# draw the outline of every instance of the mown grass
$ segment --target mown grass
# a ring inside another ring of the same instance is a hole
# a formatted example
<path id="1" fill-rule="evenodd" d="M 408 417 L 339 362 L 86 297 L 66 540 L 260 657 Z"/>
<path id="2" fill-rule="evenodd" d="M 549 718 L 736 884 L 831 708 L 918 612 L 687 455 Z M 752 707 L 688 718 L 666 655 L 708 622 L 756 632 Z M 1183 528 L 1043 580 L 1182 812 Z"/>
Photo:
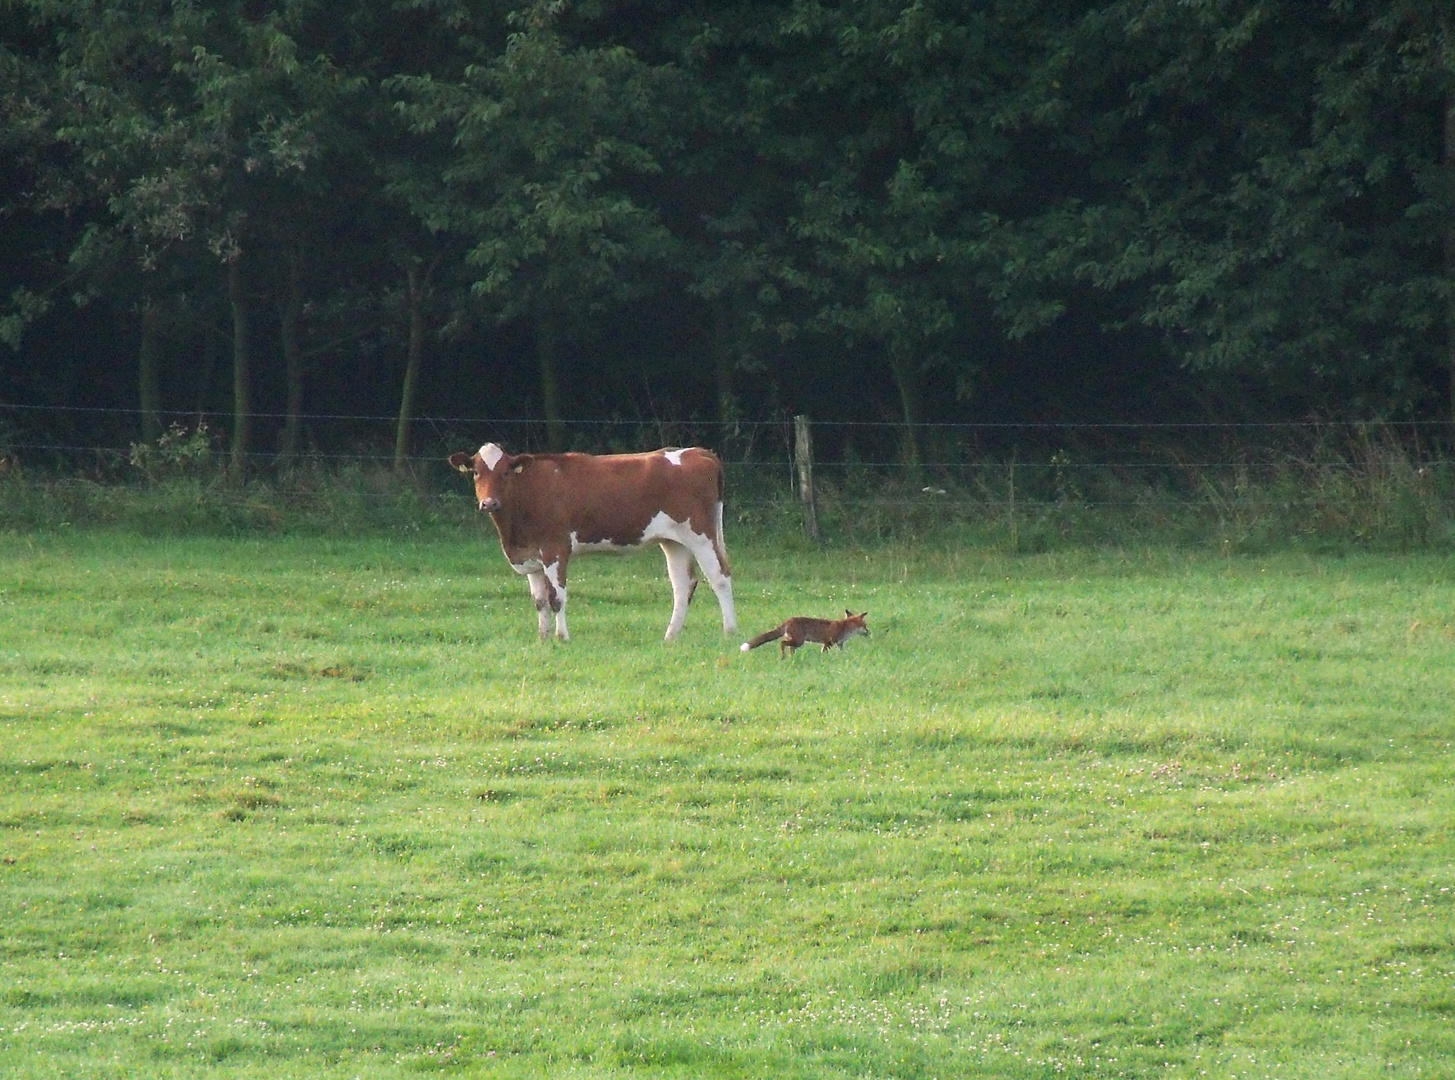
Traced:
<path id="1" fill-rule="evenodd" d="M 659 642 L 671 601 L 658 556 L 583 559 L 573 570 L 572 643 L 539 646 L 523 584 L 473 531 L 411 538 L 143 538 L 131 532 L 45 531 L 0 536 L 0 1074 L 7 1076 L 681 1076 L 1440 1076 L 1455 1062 L 1455 785 L 1455 587 L 1449 558 L 1086 551 L 1026 556 L 926 545 L 793 553 L 768 541 L 731 542 L 745 634 L 793 615 L 868 608 L 874 637 L 829 654 L 738 653 L 701 597 L 678 644 Z"/>

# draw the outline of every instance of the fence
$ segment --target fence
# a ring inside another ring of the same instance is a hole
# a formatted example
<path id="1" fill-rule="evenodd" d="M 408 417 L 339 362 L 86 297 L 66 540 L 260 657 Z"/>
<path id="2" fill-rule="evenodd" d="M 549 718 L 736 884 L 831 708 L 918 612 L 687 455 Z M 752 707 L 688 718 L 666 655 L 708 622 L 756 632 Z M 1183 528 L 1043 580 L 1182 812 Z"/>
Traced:
<path id="1" fill-rule="evenodd" d="M 1424 544 L 1450 537 L 1455 505 L 1450 423 L 1430 422 L 1372 425 L 1313 421 L 1290 423 L 1002 423 L 928 424 L 915 428 L 921 460 L 906 460 L 903 423 L 821 421 L 785 416 L 725 424 L 695 419 L 615 418 L 565 423 L 572 448 L 602 452 L 691 444 L 713 446 L 728 464 L 730 510 L 744 523 L 767 521 L 801 531 L 811 539 L 882 537 L 951 529 L 958 535 L 977 534 L 1018 551 L 1058 542 L 1172 535 L 1243 544 L 1265 538 L 1332 535 L 1370 543 Z M 140 425 L 135 410 L 0 405 L 0 460 L 35 474 L 115 482 L 145 475 L 159 448 L 138 446 L 126 436 Z M 266 448 L 250 454 L 255 480 L 283 484 L 297 470 L 393 472 L 395 417 L 363 415 L 304 416 L 305 452 L 286 463 Z M 493 440 L 520 452 L 546 448 L 548 427 L 538 419 L 421 416 L 405 471 L 415 488 L 457 496 L 458 482 L 444 464 L 449 453 Z M 218 465 L 225 460 L 222 432 L 230 417 L 175 414 L 164 419 L 182 433 L 174 444 Z M 284 418 L 261 414 L 254 425 L 263 440 Z"/>

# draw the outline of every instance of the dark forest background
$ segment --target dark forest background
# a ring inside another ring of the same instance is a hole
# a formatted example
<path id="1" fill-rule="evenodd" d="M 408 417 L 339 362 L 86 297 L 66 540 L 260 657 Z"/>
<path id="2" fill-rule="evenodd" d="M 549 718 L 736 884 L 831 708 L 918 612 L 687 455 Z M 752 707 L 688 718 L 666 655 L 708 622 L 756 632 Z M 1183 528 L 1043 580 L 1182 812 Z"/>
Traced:
<path id="1" fill-rule="evenodd" d="M 171 423 L 209 416 L 234 462 L 290 460 L 335 440 L 369 437 L 405 462 L 421 437 L 415 417 L 539 421 L 537 443 L 581 445 L 587 420 L 688 421 L 713 431 L 805 412 L 820 420 L 894 424 L 903 461 L 926 453 L 917 432 L 948 423 L 1260 423 L 1294 419 L 1410 421 L 1443 431 L 1455 398 L 1455 24 L 1449 2 L 1269 0 L 682 2 L 678 0 L 358 0 L 354 3 L 0 0 L 0 444 L 117 445 L 158 438 Z M 393 419 L 355 431 L 344 417 Z"/>

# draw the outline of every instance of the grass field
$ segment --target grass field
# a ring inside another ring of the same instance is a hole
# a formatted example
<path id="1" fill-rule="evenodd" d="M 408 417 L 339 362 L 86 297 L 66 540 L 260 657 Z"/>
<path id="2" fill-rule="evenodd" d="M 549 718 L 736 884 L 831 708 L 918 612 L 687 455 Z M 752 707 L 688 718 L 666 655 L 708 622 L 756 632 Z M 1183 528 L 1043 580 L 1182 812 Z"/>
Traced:
<path id="1" fill-rule="evenodd" d="M 742 656 L 700 596 L 680 643 L 661 644 L 671 599 L 659 555 L 581 560 L 573 570 L 572 643 L 538 645 L 525 586 L 475 534 L 413 539 L 161 539 L 86 531 L 0 535 L 0 1069 L 8 1077 L 676 1076 L 681 1077 L 1435 1077 L 1455 1074 L 1455 562 L 1438 556 L 1234 557 L 1151 551 L 1021 556 L 923 548 L 789 552 L 762 540 L 732 546 L 745 636 L 791 615 L 869 609 L 873 638 L 780 661 L 773 646 Z"/>

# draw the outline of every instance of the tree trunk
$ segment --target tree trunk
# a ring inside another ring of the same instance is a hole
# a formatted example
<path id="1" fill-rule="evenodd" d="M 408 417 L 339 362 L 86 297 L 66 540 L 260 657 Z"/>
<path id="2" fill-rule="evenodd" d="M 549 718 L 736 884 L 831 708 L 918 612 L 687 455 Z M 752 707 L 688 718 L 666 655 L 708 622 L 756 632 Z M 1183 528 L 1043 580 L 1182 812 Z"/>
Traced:
<path id="1" fill-rule="evenodd" d="M 544 416 L 546 421 L 548 446 L 551 451 L 558 452 L 564 450 L 566 442 L 564 421 L 560 410 L 559 361 L 559 332 L 550 314 L 538 318 L 536 328 L 536 347 L 540 378 Z"/>
<path id="2" fill-rule="evenodd" d="M 1447 289 L 1455 290 L 1455 89 L 1447 94 L 1444 118 L 1443 165 L 1446 195 L 1446 205 L 1444 239 L 1444 257 Z M 1446 327 L 1447 342 L 1446 347 L 1450 387 L 1449 396 L 1452 422 L 1455 422 L 1455 294 L 1447 302 Z"/>
<path id="3" fill-rule="evenodd" d="M 138 384 L 142 442 L 154 443 L 162 434 L 159 359 L 160 319 L 156 308 L 149 296 L 143 299 L 141 313 L 141 337 L 138 354 Z"/>
<path id="4" fill-rule="evenodd" d="M 241 266 L 241 254 L 236 254 L 228 263 L 228 295 L 233 327 L 233 404 L 234 422 L 231 452 L 231 468 L 239 478 L 245 475 L 251 440 L 253 413 L 251 390 L 249 321 L 245 282 Z"/>
<path id="5" fill-rule="evenodd" d="M 911 483 L 917 484 L 921 481 L 922 458 L 918 435 L 923 416 L 922 399 L 918 373 L 912 360 L 900 350 L 890 347 L 890 365 L 900 398 L 904 427 L 901 453 Z"/>
<path id="6" fill-rule="evenodd" d="M 304 384 L 304 367 L 300 342 L 300 327 L 304 305 L 302 281 L 302 257 L 297 251 L 289 253 L 287 260 L 287 291 L 280 322 L 280 339 L 285 363 L 286 399 L 284 426 L 280 442 L 279 461 L 284 464 L 292 462 L 298 451 L 300 442 Z"/>
<path id="7" fill-rule="evenodd" d="M 419 263 L 411 260 L 405 265 L 409 322 L 408 350 L 396 434 L 394 465 L 396 472 L 403 471 L 407 464 L 411 438 L 412 417 L 415 411 L 419 378 L 424 349 L 426 323 L 424 305 L 426 284 L 421 279 Z"/>
<path id="8" fill-rule="evenodd" d="M 712 313 L 712 346 L 721 446 L 726 447 L 738 436 L 740 419 L 734 381 L 735 369 L 732 302 L 728 295 L 720 295 L 714 303 Z"/>
<path id="9" fill-rule="evenodd" d="M 211 389 L 212 378 L 217 365 L 217 357 L 219 349 L 218 335 L 215 326 L 207 319 L 203 325 L 202 352 L 202 369 L 199 375 L 196 398 L 197 424 L 202 425 L 205 420 Z"/>

